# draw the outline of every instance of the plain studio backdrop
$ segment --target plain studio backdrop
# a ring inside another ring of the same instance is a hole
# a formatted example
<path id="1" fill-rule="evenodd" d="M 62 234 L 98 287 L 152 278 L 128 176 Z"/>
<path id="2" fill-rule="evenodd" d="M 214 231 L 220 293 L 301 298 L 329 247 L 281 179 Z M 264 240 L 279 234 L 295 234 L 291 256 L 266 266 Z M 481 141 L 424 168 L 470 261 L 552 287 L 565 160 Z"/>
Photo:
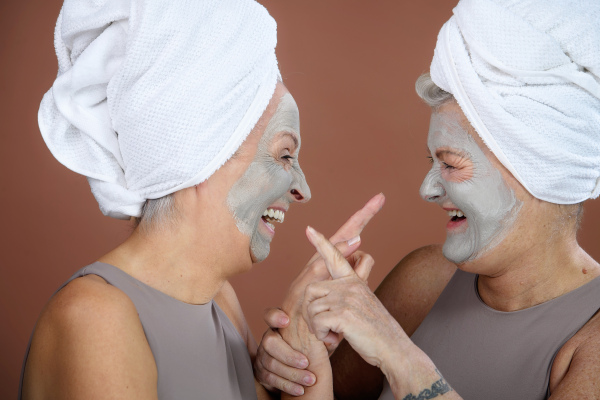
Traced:
<path id="1" fill-rule="evenodd" d="M 429 68 L 439 28 L 450 16 L 456 1 L 403 2 L 392 0 L 372 2 L 352 0 L 262 0 L 278 24 L 278 58 L 283 80 L 300 107 L 302 143 L 300 161 L 314 196 L 308 204 L 291 206 L 282 225 L 277 224 L 269 258 L 233 281 L 252 331 L 259 341 L 266 326 L 262 320 L 263 309 L 280 305 L 290 283 L 314 252 L 305 237 L 304 228 L 308 224 L 329 235 L 372 196 L 382 191 L 387 197 L 386 205 L 364 232 L 362 249 L 372 254 L 377 262 L 368 282 L 373 289 L 402 257 L 417 247 L 444 241 L 447 215 L 442 209 L 419 199 L 418 188 L 429 167 L 426 157 L 426 139 L 430 111 L 414 94 L 415 79 Z M 3 0 L 0 4 L 0 119 L 4 125 L 0 138 L 0 207 L 2 211 L 0 247 L 0 398 L 15 398 L 25 348 L 39 313 L 58 286 L 80 268 L 91 263 L 124 240 L 131 231 L 131 224 L 102 216 L 85 178 L 65 168 L 51 156 L 37 128 L 37 112 L 42 95 L 50 88 L 58 69 L 53 47 L 53 30 L 62 2 L 58 0 Z M 600 259 L 599 237 L 600 201 L 587 202 L 579 242 L 595 259 Z"/>

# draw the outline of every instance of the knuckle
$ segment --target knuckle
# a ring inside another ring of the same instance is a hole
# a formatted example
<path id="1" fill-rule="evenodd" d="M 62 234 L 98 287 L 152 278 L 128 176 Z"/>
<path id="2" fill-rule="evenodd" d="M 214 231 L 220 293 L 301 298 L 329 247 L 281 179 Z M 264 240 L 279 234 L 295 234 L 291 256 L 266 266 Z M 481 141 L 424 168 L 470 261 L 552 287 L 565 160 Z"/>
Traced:
<path id="1" fill-rule="evenodd" d="M 269 333 L 266 333 L 261 343 L 261 347 L 265 347 L 264 348 L 272 346 L 275 339 L 274 336 Z"/>
<path id="2" fill-rule="evenodd" d="M 265 359 L 263 361 L 264 368 L 270 371 L 274 371 L 274 370 L 276 367 L 276 361 L 274 358 L 270 357 L 265 357 Z"/>
<path id="3" fill-rule="evenodd" d="M 280 389 L 280 388 L 278 385 L 278 379 L 275 375 L 270 373 L 266 373 L 263 379 L 264 379 L 264 382 L 273 387 Z"/>

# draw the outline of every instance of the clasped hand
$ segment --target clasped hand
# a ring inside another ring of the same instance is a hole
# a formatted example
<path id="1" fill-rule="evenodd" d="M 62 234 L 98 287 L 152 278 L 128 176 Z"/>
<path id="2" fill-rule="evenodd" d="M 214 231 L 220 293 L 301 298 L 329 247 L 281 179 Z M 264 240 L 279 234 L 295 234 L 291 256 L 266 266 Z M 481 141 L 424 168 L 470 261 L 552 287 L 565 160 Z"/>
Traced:
<path id="1" fill-rule="evenodd" d="M 255 368 L 257 379 L 268 387 L 282 390 L 296 396 L 305 392 L 303 386 L 310 386 L 317 378 L 305 368 L 310 364 L 332 353 L 344 337 L 365 360 L 373 365 L 380 366 L 386 351 L 384 339 L 392 339 L 402 330 L 368 287 L 366 281 L 374 262 L 371 256 L 357 250 L 359 244 L 345 241 L 358 234 L 367 223 L 383 205 L 383 196 L 377 195 L 357 213 L 329 240 L 311 228 L 307 228 L 307 236 L 318 251 L 292 284 L 281 310 L 273 309 L 266 311 L 265 320 L 272 329 L 266 332 L 257 353 Z M 330 242 L 338 242 L 335 246 Z"/>

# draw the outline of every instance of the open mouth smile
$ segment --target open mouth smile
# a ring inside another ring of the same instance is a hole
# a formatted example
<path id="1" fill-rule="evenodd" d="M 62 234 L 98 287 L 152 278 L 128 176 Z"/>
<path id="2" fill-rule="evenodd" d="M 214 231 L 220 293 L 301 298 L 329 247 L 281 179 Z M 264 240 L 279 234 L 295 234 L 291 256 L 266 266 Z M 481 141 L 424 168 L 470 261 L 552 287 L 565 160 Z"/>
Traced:
<path id="1" fill-rule="evenodd" d="M 285 215 L 285 211 L 279 209 L 269 208 L 263 212 L 261 219 L 264 224 L 267 228 L 270 233 L 274 234 L 275 227 L 273 224 L 274 222 L 283 223 Z"/>
<path id="2" fill-rule="evenodd" d="M 446 228 L 452 231 L 464 226 L 467 224 L 467 218 L 461 210 L 455 209 L 450 210 L 446 210 L 449 216 L 451 217 L 447 224 Z"/>

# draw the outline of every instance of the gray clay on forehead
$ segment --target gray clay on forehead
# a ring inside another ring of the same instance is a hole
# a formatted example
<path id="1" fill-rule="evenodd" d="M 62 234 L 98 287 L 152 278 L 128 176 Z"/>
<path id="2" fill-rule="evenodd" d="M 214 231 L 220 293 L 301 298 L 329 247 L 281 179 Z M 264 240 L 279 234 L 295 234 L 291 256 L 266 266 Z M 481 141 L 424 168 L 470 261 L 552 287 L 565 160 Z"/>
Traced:
<path id="1" fill-rule="evenodd" d="M 299 112 L 296 104 L 291 94 L 287 93 L 281 97 L 276 111 L 268 123 L 258 144 L 257 150 L 254 158 L 242 177 L 234 184 L 227 197 L 227 204 L 235 219 L 238 230 L 251 238 L 251 249 L 257 261 L 262 261 L 268 254 L 270 250 L 270 238 L 258 232 L 258 224 L 263 213 L 269 206 L 279 199 L 289 205 L 289 201 L 285 196 L 294 181 L 300 182 L 300 186 L 306 186 L 303 174 L 295 159 L 294 168 L 287 172 L 282 164 L 276 160 L 269 150 L 274 139 L 283 132 L 293 133 L 298 141 L 298 146 L 292 155 L 296 158 L 300 147 L 299 118 Z"/>
<path id="2" fill-rule="evenodd" d="M 433 112 L 428 139 L 428 146 L 434 158 L 434 163 L 421 188 L 422 194 L 433 193 L 439 197 L 435 201 L 442 205 L 447 199 L 465 214 L 468 225 L 466 231 L 459 233 L 448 233 L 443 249 L 445 256 L 450 260 L 457 263 L 473 260 L 497 245 L 502 241 L 513 225 L 522 203 L 517 200 L 512 189 L 505 183 L 500 171 L 493 166 L 475 140 L 460 123 L 461 114 L 446 111 L 442 113 Z M 473 162 L 473 177 L 463 182 L 446 181 L 442 176 L 440 162 L 435 157 L 436 149 L 448 148 L 464 155 Z"/>

